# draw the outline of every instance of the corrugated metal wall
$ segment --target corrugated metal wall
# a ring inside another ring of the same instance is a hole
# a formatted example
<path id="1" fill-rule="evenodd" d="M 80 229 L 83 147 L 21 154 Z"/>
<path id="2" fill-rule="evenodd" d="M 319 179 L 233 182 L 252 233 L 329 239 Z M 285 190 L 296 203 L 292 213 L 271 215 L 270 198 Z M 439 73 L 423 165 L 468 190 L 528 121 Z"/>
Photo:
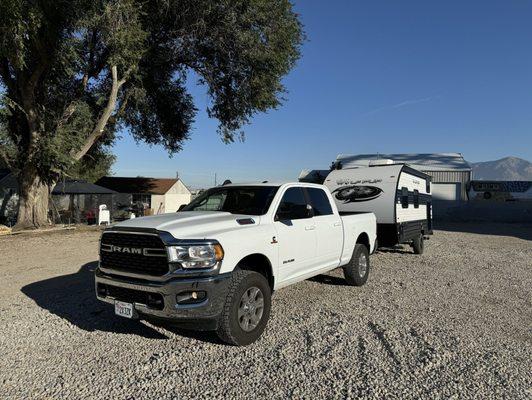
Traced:
<path id="1" fill-rule="evenodd" d="M 421 171 L 431 176 L 433 183 L 461 183 L 461 201 L 467 201 L 467 185 L 471 179 L 471 171 L 433 171 L 423 170 Z"/>

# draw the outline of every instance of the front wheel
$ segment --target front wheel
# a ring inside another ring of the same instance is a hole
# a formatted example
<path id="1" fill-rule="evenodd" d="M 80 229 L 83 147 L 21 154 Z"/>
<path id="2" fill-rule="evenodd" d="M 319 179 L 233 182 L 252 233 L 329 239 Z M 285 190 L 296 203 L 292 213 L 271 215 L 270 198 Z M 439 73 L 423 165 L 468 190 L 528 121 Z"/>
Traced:
<path id="1" fill-rule="evenodd" d="M 367 280 L 369 275 L 370 265 L 369 254 L 368 250 L 366 246 L 362 244 L 356 244 L 350 261 L 347 265 L 343 267 L 344 272 L 344 276 L 348 284 L 354 286 L 361 286 L 365 284 Z"/>
<path id="2" fill-rule="evenodd" d="M 232 279 L 220 319 L 217 334 L 221 340 L 227 343 L 240 346 L 244 346 L 250 344 L 258 339 L 264 331 L 269 317 L 271 305 L 271 290 L 265 277 L 257 272 L 242 270 L 234 272 Z"/>

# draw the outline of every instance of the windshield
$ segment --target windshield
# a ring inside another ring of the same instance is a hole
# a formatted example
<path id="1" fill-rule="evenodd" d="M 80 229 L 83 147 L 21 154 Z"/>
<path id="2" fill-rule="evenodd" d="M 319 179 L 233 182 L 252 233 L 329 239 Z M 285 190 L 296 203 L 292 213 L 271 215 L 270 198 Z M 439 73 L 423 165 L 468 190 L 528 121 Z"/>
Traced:
<path id="1" fill-rule="evenodd" d="M 261 215 L 266 213 L 278 188 L 274 186 L 242 186 L 230 187 L 218 187 L 210 189 L 203 193 L 182 209 L 182 211 L 219 211 L 228 212 L 234 214 Z"/>

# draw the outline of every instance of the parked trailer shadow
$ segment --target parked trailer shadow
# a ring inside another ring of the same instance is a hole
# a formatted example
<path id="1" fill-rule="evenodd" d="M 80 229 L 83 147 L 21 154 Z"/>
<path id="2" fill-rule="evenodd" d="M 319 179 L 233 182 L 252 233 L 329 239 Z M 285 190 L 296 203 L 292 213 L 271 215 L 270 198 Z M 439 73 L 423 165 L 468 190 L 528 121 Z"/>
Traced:
<path id="1" fill-rule="evenodd" d="M 142 323 L 115 316 L 111 306 L 97 300 L 95 296 L 94 281 L 94 271 L 97 266 L 97 262 L 91 262 L 84 265 L 75 273 L 51 278 L 24 286 L 21 291 L 41 307 L 86 331 L 98 331 L 133 334 L 152 339 L 166 339 L 167 337 L 156 330 Z"/>

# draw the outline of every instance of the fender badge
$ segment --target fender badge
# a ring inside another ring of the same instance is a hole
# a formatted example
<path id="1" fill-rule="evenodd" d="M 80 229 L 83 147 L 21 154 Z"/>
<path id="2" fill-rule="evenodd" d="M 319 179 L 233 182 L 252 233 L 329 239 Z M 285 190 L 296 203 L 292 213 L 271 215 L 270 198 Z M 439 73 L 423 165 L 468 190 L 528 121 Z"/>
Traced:
<path id="1" fill-rule="evenodd" d="M 272 239 L 271 244 L 276 244 L 279 242 L 277 241 L 275 236 L 273 236 Z"/>

